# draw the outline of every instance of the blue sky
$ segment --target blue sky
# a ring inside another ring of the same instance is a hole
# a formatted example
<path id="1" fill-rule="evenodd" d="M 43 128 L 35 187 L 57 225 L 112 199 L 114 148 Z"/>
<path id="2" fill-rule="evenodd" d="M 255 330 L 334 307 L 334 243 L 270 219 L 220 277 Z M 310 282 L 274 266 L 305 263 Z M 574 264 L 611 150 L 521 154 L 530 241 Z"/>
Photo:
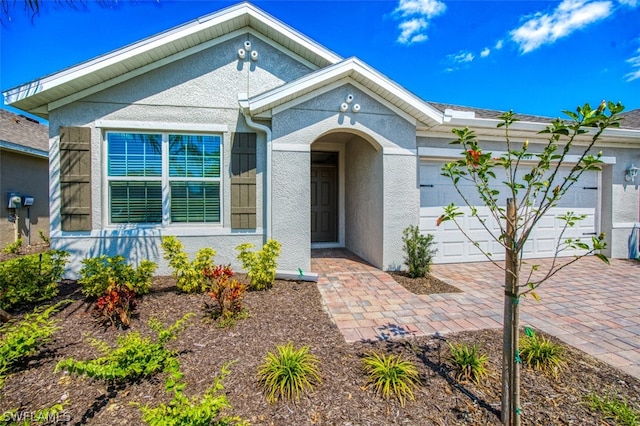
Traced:
<path id="1" fill-rule="evenodd" d="M 384 1 L 344 1 L 254 1 L 257 6 L 343 57 L 356 56 L 425 100 L 556 117 L 563 111 L 586 102 L 597 104 L 603 99 L 623 102 L 628 109 L 640 108 L 640 0 L 486 1 L 406 0 Z M 44 1 L 40 15 L 31 20 L 21 9 L 22 0 L 17 0 L 19 8 L 10 10 L 11 18 L 0 29 L 0 89 L 5 90 L 55 72 L 236 3 L 232 1 L 157 0 L 101 0 L 101 4 L 88 0 L 74 0 L 75 8 L 60 5 L 52 0 Z"/>

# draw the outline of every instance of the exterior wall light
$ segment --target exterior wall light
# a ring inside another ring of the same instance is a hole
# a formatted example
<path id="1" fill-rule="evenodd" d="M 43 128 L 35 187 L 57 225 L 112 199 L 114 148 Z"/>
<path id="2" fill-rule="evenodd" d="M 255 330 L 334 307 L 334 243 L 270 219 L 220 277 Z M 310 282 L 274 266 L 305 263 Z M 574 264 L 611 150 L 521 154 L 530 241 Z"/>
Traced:
<path id="1" fill-rule="evenodd" d="M 637 176 L 640 169 L 632 164 L 631 167 L 626 170 L 625 177 L 625 181 L 630 182 L 634 182 Z"/>

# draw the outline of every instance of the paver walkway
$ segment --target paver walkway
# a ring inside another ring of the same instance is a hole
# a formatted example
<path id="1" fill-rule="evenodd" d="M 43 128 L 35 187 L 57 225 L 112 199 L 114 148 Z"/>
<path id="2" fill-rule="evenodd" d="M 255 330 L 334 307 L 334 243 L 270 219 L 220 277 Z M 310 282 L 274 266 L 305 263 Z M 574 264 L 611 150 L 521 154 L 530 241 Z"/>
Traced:
<path id="1" fill-rule="evenodd" d="M 318 284 L 325 307 L 348 342 L 364 339 L 381 339 L 411 335 L 429 335 L 501 327 L 503 304 L 503 272 L 489 262 L 440 265 L 432 266 L 432 275 L 460 289 L 462 293 L 415 295 L 397 283 L 387 274 L 370 265 L 347 250 L 312 250 L 312 271 L 319 273 Z M 521 301 L 521 323 L 542 330 L 587 353 L 640 379 L 640 262 L 613 259 L 609 267 L 596 258 L 590 257 L 581 260 L 558 273 L 537 290 L 542 302 L 536 302 L 530 297 Z M 549 266 L 551 259 L 537 259 L 536 263 Z"/>

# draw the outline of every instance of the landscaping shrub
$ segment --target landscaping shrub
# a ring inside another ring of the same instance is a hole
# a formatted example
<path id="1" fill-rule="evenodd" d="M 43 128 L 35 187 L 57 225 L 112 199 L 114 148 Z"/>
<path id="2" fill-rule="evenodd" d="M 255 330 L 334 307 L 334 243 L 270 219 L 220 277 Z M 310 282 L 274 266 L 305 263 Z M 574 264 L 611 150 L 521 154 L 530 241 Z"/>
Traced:
<path id="1" fill-rule="evenodd" d="M 433 248 L 435 243 L 433 234 L 422 235 L 418 226 L 411 225 L 403 230 L 403 249 L 405 253 L 405 264 L 408 268 L 408 273 L 411 278 L 425 277 L 429 273 L 433 258 L 438 249 Z"/>
<path id="2" fill-rule="evenodd" d="M 0 389 L 2 386 L 4 377 L 11 372 L 13 367 L 23 361 L 25 357 L 35 354 L 37 350 L 51 340 L 51 336 L 58 328 L 55 320 L 50 318 L 51 315 L 59 310 L 63 305 L 68 303 L 68 301 L 63 301 L 45 309 L 43 308 L 37 308 L 31 313 L 26 315 L 22 320 L 5 323 L 0 328 Z"/>
<path id="3" fill-rule="evenodd" d="M 2 249 L 2 253 L 9 254 L 18 254 L 22 245 L 23 242 L 21 238 L 18 238 L 15 242 L 11 243 L 9 243 Z"/>
<path id="4" fill-rule="evenodd" d="M 520 356 L 523 362 L 535 370 L 550 374 L 557 380 L 558 375 L 566 364 L 564 357 L 564 348 L 560 345 L 552 341 L 547 339 L 543 336 L 539 336 L 530 329 L 527 329 L 527 335 L 520 338 Z"/>
<path id="5" fill-rule="evenodd" d="M 603 415 L 605 420 L 612 420 L 616 425 L 633 426 L 640 425 L 640 411 L 634 409 L 626 399 L 613 394 L 608 394 L 602 397 L 593 392 L 586 396 L 586 402 L 590 409 Z"/>
<path id="6" fill-rule="evenodd" d="M 248 422 L 242 420 L 238 417 L 220 416 L 222 411 L 232 408 L 223 392 L 224 388 L 221 381 L 229 374 L 228 365 L 224 365 L 220 376 L 215 377 L 213 385 L 208 389 L 199 401 L 195 397 L 189 398 L 183 395 L 184 383 L 177 387 L 175 382 L 167 381 L 166 389 L 174 393 L 173 399 L 167 404 L 161 404 L 152 408 L 148 406 L 139 406 L 142 412 L 144 421 L 151 426 L 225 426 L 229 425 L 248 426 Z"/>
<path id="7" fill-rule="evenodd" d="M 280 253 L 281 244 L 275 240 L 270 238 L 260 251 L 251 252 L 250 250 L 254 247 L 252 244 L 246 243 L 235 248 L 239 250 L 238 259 L 241 261 L 243 269 L 245 269 L 250 280 L 250 285 L 253 290 L 262 290 L 271 287 L 275 279 L 277 264 L 276 260 Z"/>
<path id="8" fill-rule="evenodd" d="M 9 260 L 0 263 L 0 308 L 9 309 L 21 304 L 46 301 L 58 294 L 58 283 L 62 277 L 68 255 L 66 251 L 50 250 L 39 254 L 27 255 Z"/>
<path id="9" fill-rule="evenodd" d="M 263 364 L 258 369 L 258 379 L 264 390 L 268 402 L 273 403 L 279 398 L 290 400 L 294 399 L 298 400 L 301 393 L 307 390 L 312 391 L 321 381 L 318 368 L 319 360 L 309 352 L 309 347 L 305 346 L 296 350 L 291 342 L 277 347 L 277 354 L 269 352 Z"/>
<path id="10" fill-rule="evenodd" d="M 204 268 L 203 274 L 211 283 L 207 286 L 211 289 L 207 294 L 217 303 L 215 315 L 225 320 L 229 320 L 238 316 L 242 311 L 242 301 L 247 289 L 246 285 L 236 280 L 231 278 L 235 274 L 229 265 L 224 266 L 220 265 L 213 268 Z"/>
<path id="11" fill-rule="evenodd" d="M 480 380 L 487 376 L 487 368 L 486 370 L 487 356 L 484 354 L 480 354 L 476 344 L 471 347 L 465 344 L 448 344 L 451 353 L 449 360 L 456 371 L 456 379 L 465 381 L 470 380 L 479 385 Z"/>
<path id="12" fill-rule="evenodd" d="M 104 295 L 98 298 L 95 304 L 94 312 L 97 317 L 107 319 L 114 328 L 125 328 L 129 326 L 132 313 L 137 307 L 136 292 L 130 289 L 125 286 L 112 283 L 106 290 Z"/>
<path id="13" fill-rule="evenodd" d="M 102 255 L 98 257 L 86 259 L 82 261 L 83 266 L 80 271 L 80 278 L 78 281 L 82 286 L 82 293 L 88 297 L 99 297 L 105 294 L 109 288 L 115 284 L 125 286 L 139 295 L 147 294 L 151 287 L 153 275 L 157 267 L 155 263 L 148 260 L 142 260 L 137 268 L 126 263 L 124 257 L 119 255 L 112 257 Z"/>
<path id="14" fill-rule="evenodd" d="M 415 399 L 412 388 L 416 387 L 419 383 L 419 377 L 417 369 L 412 362 L 405 360 L 399 355 L 391 355 L 387 356 L 380 354 L 374 352 L 364 357 L 363 361 L 364 365 L 364 370 L 368 377 L 368 381 L 367 385 L 372 385 L 378 395 L 382 396 L 388 400 L 393 394 L 399 401 L 402 407 L 405 405 L 406 398 Z"/>
<path id="15" fill-rule="evenodd" d="M 138 332 L 131 332 L 123 336 L 118 337 L 116 347 L 112 348 L 102 341 L 92 339 L 91 344 L 96 347 L 103 353 L 102 357 L 86 361 L 79 361 L 71 358 L 60 361 L 55 368 L 55 372 L 65 370 L 72 374 L 101 380 L 122 382 L 151 377 L 160 372 L 168 372 L 174 380 L 181 378 L 178 369 L 179 365 L 175 351 L 168 350 L 165 346 L 169 340 L 175 339 L 178 333 L 186 327 L 186 321 L 192 316 L 190 312 L 166 329 L 158 319 L 149 320 L 149 327 L 158 334 L 157 342 L 153 342 L 150 338 L 141 336 Z"/>
<path id="16" fill-rule="evenodd" d="M 206 248 L 200 249 L 197 253 L 194 261 L 190 263 L 187 255 L 184 251 L 184 246 L 176 237 L 172 236 L 162 237 L 162 248 L 164 252 L 164 259 L 169 261 L 169 265 L 173 270 L 173 275 L 176 280 L 177 289 L 186 293 L 201 293 L 207 291 L 209 282 L 201 271 L 215 267 L 213 259 L 217 252 L 211 248 Z"/>

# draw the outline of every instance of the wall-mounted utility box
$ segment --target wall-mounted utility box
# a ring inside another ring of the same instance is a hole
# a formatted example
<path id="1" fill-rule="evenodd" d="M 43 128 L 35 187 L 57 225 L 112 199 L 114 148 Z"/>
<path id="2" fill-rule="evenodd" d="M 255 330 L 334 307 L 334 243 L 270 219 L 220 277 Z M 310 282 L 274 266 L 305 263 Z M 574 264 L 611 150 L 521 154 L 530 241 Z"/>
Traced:
<path id="1" fill-rule="evenodd" d="M 12 209 L 16 208 L 20 208 L 22 203 L 22 198 L 20 193 L 14 192 L 8 192 L 7 195 L 7 204 L 8 208 Z"/>
<path id="2" fill-rule="evenodd" d="M 22 206 L 24 207 L 28 207 L 33 206 L 34 200 L 34 196 L 24 195 L 22 197 Z"/>

